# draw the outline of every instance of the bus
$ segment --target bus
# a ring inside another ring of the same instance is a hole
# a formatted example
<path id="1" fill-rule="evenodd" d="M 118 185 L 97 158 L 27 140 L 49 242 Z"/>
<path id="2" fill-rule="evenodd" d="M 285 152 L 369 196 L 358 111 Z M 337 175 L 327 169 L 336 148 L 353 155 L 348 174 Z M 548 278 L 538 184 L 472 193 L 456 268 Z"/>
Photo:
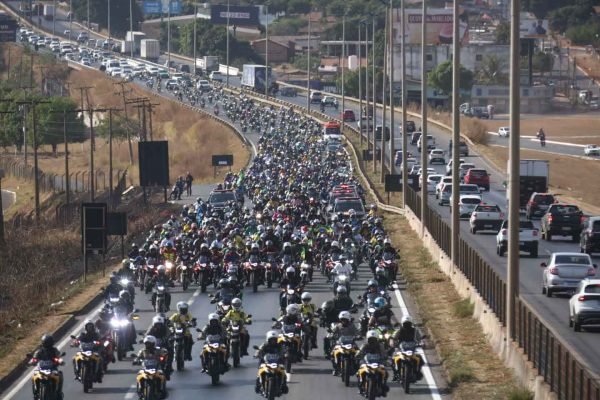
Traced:
<path id="1" fill-rule="evenodd" d="M 342 136 L 343 136 L 341 130 L 340 123 L 334 121 L 330 121 L 323 124 L 323 135 L 325 140 L 341 140 Z"/>

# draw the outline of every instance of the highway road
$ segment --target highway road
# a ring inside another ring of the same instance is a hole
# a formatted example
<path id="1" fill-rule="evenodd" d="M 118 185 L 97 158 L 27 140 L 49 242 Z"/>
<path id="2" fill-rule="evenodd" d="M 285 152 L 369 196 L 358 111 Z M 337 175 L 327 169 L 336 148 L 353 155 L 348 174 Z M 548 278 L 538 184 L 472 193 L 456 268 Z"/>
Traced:
<path id="1" fill-rule="evenodd" d="M 546 259 L 552 252 L 563 251 L 579 251 L 578 246 L 565 238 L 558 237 L 553 242 L 540 241 L 540 256 L 537 260 L 525 256 L 521 258 L 520 288 L 522 298 L 526 299 L 561 339 L 565 343 L 577 352 L 580 358 L 596 373 L 600 373 L 600 340 L 599 331 L 594 329 L 585 329 L 579 333 L 574 333 L 568 326 L 568 301 L 567 297 L 549 299 L 541 294 L 541 279 L 542 271 L 538 264 Z M 468 224 L 465 220 L 461 225 L 461 236 L 467 240 L 502 277 L 506 276 L 506 259 L 495 255 L 495 234 L 482 234 L 472 235 L 468 229 Z M 506 178 L 500 172 L 496 171 L 483 159 L 472 151 L 472 155 L 467 159 L 479 167 L 483 167 L 492 172 L 492 180 L 491 191 L 483 194 L 484 201 L 497 204 L 506 210 L 506 193 L 501 184 Z M 435 136 L 438 147 L 448 149 L 449 134 L 429 124 L 429 133 Z M 438 206 L 433 197 L 429 201 L 430 206 L 436 209 L 449 223 L 450 218 L 448 207 Z M 294 98 L 283 98 L 286 100 L 302 106 L 306 106 L 306 97 L 301 94 Z M 523 148 L 529 148 L 540 149 L 535 143 L 521 139 Z M 358 115 L 358 107 L 348 101 L 346 108 L 353 109 Z M 335 116 L 338 112 L 329 108 L 325 112 L 331 116 Z M 435 166 L 436 170 L 443 173 L 444 166 Z M 234 86 L 238 83 L 235 79 L 230 79 L 230 83 Z M 377 119 L 381 121 L 381 110 L 377 111 Z M 416 155 L 416 149 L 411 145 L 410 150 Z M 396 118 L 396 123 L 401 122 L 399 113 Z M 418 118 L 414 118 L 417 124 L 421 124 Z M 553 148 L 548 145 L 545 150 L 548 151 Z M 595 256 L 596 263 L 600 260 Z"/>

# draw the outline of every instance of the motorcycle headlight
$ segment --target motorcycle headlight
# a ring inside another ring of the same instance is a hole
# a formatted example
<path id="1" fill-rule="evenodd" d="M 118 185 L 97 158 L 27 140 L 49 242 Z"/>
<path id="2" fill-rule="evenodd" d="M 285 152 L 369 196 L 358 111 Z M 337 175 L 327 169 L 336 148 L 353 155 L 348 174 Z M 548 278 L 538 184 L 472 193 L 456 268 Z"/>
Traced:
<path id="1" fill-rule="evenodd" d="M 120 284 L 123 286 L 127 286 L 129 284 L 129 280 L 127 278 L 123 278 L 120 280 Z"/>
<path id="2" fill-rule="evenodd" d="M 294 337 L 294 333 L 286 333 L 285 335 L 290 338 Z"/>
<path id="3" fill-rule="evenodd" d="M 167 269 L 171 269 L 173 266 L 172 262 L 168 261 L 165 264 L 165 265 Z"/>
<path id="4" fill-rule="evenodd" d="M 92 351 L 83 351 L 85 352 L 81 352 L 86 356 L 88 356 L 88 357 L 92 355 Z"/>
<path id="5" fill-rule="evenodd" d="M 183 265 L 181 265 L 181 270 L 185 271 L 186 269 L 187 271 L 187 266 Z"/>
<path id="6" fill-rule="evenodd" d="M 218 343 L 214 343 L 209 345 L 213 348 L 218 348 L 219 346 L 219 344 Z"/>
<path id="7" fill-rule="evenodd" d="M 110 345 L 110 341 L 106 340 L 104 343 L 104 347 L 108 347 Z"/>
<path id="8" fill-rule="evenodd" d="M 405 355 L 410 357 L 411 356 L 413 355 L 413 351 L 409 350 L 405 351 L 404 352 Z"/>
<path id="9" fill-rule="evenodd" d="M 288 295 L 291 295 L 295 293 L 296 292 L 292 289 L 288 289 L 287 292 Z"/>
<path id="10" fill-rule="evenodd" d="M 111 326 L 115 327 L 115 328 L 119 327 L 123 327 L 128 325 L 129 323 L 129 321 L 121 319 L 112 319 L 111 322 Z"/>
<path id="11" fill-rule="evenodd" d="M 279 366 L 278 365 L 277 363 L 272 363 L 267 365 L 269 366 L 269 367 L 273 369 L 275 369 Z"/>
<path id="12" fill-rule="evenodd" d="M 379 364 L 377 363 L 370 363 L 372 364 L 368 364 L 369 369 L 370 368 L 375 369 L 379 368 Z"/>
<path id="13" fill-rule="evenodd" d="M 348 349 L 352 349 L 352 345 L 350 344 L 346 344 L 348 345 L 343 345 L 343 348 Z"/>
<path id="14" fill-rule="evenodd" d="M 163 291 L 165 290 L 165 286 L 164 286 L 160 285 L 162 286 L 157 286 L 157 290 L 159 291 Z"/>

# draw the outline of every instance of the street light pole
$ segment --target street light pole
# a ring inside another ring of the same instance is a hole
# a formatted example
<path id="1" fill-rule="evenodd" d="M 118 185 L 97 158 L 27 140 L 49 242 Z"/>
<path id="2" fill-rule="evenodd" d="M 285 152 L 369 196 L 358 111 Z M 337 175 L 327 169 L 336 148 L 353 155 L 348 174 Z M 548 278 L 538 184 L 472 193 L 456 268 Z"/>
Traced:
<path id="1" fill-rule="evenodd" d="M 170 68 L 171 54 L 171 48 L 170 44 L 171 36 L 171 0 L 169 0 L 168 3 L 168 14 L 167 41 L 168 53 L 167 70 L 171 69 Z"/>
<path id="2" fill-rule="evenodd" d="M 108 23 L 107 21 L 108 36 L 109 44 L 111 41 L 111 0 L 107 0 L 108 8 Z"/>
<path id="3" fill-rule="evenodd" d="M 268 28 L 269 22 L 268 5 L 266 5 L 265 8 L 266 12 L 265 35 L 265 95 L 268 100 L 269 79 L 269 75 L 268 50 Z"/>
<path id="4" fill-rule="evenodd" d="M 369 92 L 369 59 L 368 55 L 369 45 L 368 24 L 368 20 L 365 20 L 365 57 L 366 61 L 365 76 L 365 103 L 366 125 L 364 126 L 364 130 L 366 134 L 367 145 L 367 149 L 371 149 L 373 153 L 373 157 L 375 157 L 375 152 L 374 145 L 372 148 L 369 133 L 369 128 L 372 122 L 369 118 L 370 113 Z M 361 119 L 361 125 L 360 134 L 362 138 L 363 125 L 364 123 Z"/>
<path id="5" fill-rule="evenodd" d="M 452 193 L 458 194 L 460 185 L 459 179 L 460 149 L 460 116 L 459 112 L 460 98 L 460 51 L 459 22 L 460 10 L 458 1 L 455 1 L 453 8 L 453 48 L 452 52 L 453 56 L 452 97 L 452 163 Z M 451 250 L 452 270 L 458 264 L 460 228 L 459 195 L 453 195 L 451 207 Z"/>
<path id="6" fill-rule="evenodd" d="M 358 72 L 359 94 L 359 120 L 362 125 L 363 109 L 362 86 L 362 65 L 361 50 L 362 46 L 361 39 L 361 27 L 363 20 L 359 21 L 358 30 Z M 363 141 L 363 137 L 362 132 L 359 131 L 360 144 L 362 147 Z"/>
<path id="7" fill-rule="evenodd" d="M 73 17 L 72 4 L 72 0 L 70 0 L 69 7 L 69 41 L 71 40 L 72 24 Z"/>
<path id="8" fill-rule="evenodd" d="M 372 19 L 372 95 L 373 99 L 372 106 L 372 114 L 371 135 L 373 146 L 373 172 L 376 172 L 376 164 L 377 160 L 376 153 L 377 147 L 375 137 L 375 131 L 377 118 L 376 117 L 377 104 L 376 93 L 375 52 L 375 30 L 376 20 L 374 16 Z"/>
<path id="9" fill-rule="evenodd" d="M 193 46 L 193 50 L 194 70 L 194 77 L 198 76 L 197 75 L 197 61 L 196 57 L 197 57 L 196 53 L 197 49 L 197 22 L 198 6 L 196 2 L 195 6 L 194 23 L 194 29 Z M 228 80 L 228 75 L 227 78 Z"/>
<path id="10" fill-rule="evenodd" d="M 401 93 L 402 97 L 401 101 L 402 113 L 401 121 L 402 145 L 402 180 L 403 202 L 404 207 L 407 208 L 407 198 L 408 182 L 407 167 L 408 169 L 407 161 L 408 131 L 406 130 L 407 118 L 407 93 L 406 70 L 405 34 L 406 33 L 405 24 L 405 2 L 401 0 L 401 53 L 402 57 L 401 72 L 402 91 Z"/>
<path id="11" fill-rule="evenodd" d="M 133 0 L 130 0 L 130 25 L 131 39 L 134 39 L 133 34 Z M 134 42 L 130 47 L 130 55 L 132 59 L 134 56 L 134 54 L 135 40 L 132 41 Z M 161 11 L 161 16 L 162 14 L 162 9 Z"/>
<path id="12" fill-rule="evenodd" d="M 520 120 L 520 52 L 519 48 L 520 40 L 520 0 L 512 0 L 511 18 L 510 69 L 510 86 L 509 90 L 510 100 L 510 131 L 509 154 L 509 193 L 508 216 L 509 223 L 508 248 L 507 289 L 506 310 L 506 331 L 509 338 L 515 338 L 515 307 L 516 299 L 519 295 L 519 232 L 520 164 Z"/>
<path id="13" fill-rule="evenodd" d="M 427 184 L 427 166 L 428 162 L 427 153 L 428 142 L 427 137 L 428 132 L 427 125 L 427 109 L 428 105 L 427 98 L 427 81 L 426 58 L 426 52 L 427 24 L 426 20 L 427 12 L 427 0 L 423 0 L 422 6 L 421 59 L 421 112 L 422 116 L 421 151 L 421 162 L 422 170 L 421 177 L 422 181 L 421 186 L 421 236 L 424 236 L 425 230 L 428 203 Z M 454 193 L 453 197 L 457 197 L 458 193 Z"/>
<path id="14" fill-rule="evenodd" d="M 341 64 L 342 72 L 341 70 L 342 88 L 341 86 L 342 94 L 342 121 L 341 126 L 342 132 L 344 132 L 345 124 L 343 114 L 345 107 L 345 78 L 344 80 L 345 72 L 345 68 L 344 64 L 347 64 L 346 57 L 345 29 L 345 21 L 346 11 L 345 9 L 342 18 L 342 60 Z"/>
<path id="15" fill-rule="evenodd" d="M 390 0 L 389 7 L 389 14 L 390 12 L 389 21 L 390 26 L 389 29 L 389 58 L 389 73 L 390 87 L 389 89 L 390 93 L 389 97 L 390 117 L 390 133 L 391 131 L 389 149 L 389 173 L 393 175 L 394 171 L 395 145 L 395 118 L 394 95 L 394 20 L 393 5 L 392 0 Z"/>
<path id="16" fill-rule="evenodd" d="M 53 32 L 53 36 L 55 36 L 56 28 L 56 0 L 53 0 Z"/>
<path id="17" fill-rule="evenodd" d="M 311 16 L 312 8 L 309 13 L 308 24 L 308 44 L 307 67 L 307 109 L 310 114 L 311 109 L 310 94 L 310 87 L 311 73 L 310 69 L 311 61 Z M 360 27 L 359 30 L 360 32 Z"/>
<path id="18" fill-rule="evenodd" d="M 226 40 L 226 63 L 227 67 L 226 80 L 226 87 L 229 88 L 229 55 L 230 41 L 229 37 L 230 9 L 230 0 L 228 0 L 227 3 L 227 19 Z"/>
<path id="19" fill-rule="evenodd" d="M 388 34 L 389 25 L 387 16 L 387 8 L 384 13 L 384 36 L 383 57 L 382 80 L 382 119 L 381 142 L 380 149 L 381 147 L 380 158 L 380 182 L 384 184 L 385 176 L 385 147 L 384 149 L 387 126 L 387 109 L 386 98 L 387 76 L 387 69 L 388 63 L 387 56 Z"/>
<path id="20" fill-rule="evenodd" d="M 88 32 L 91 31 L 90 26 L 90 0 L 87 0 L 87 24 Z"/>

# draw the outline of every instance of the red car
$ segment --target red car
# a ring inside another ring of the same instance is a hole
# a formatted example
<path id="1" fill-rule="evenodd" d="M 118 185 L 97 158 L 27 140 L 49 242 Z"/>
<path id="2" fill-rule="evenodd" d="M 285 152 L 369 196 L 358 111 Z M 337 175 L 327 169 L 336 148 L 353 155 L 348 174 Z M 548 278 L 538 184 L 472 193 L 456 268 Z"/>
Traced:
<path id="1" fill-rule="evenodd" d="M 355 122 L 355 120 L 356 120 L 354 111 L 349 109 L 346 109 L 341 113 L 340 118 L 345 122 Z"/>
<path id="2" fill-rule="evenodd" d="M 485 189 L 486 191 L 490 191 L 490 176 L 485 169 L 474 168 L 469 169 L 464 177 L 464 184 L 475 184 Z"/>

